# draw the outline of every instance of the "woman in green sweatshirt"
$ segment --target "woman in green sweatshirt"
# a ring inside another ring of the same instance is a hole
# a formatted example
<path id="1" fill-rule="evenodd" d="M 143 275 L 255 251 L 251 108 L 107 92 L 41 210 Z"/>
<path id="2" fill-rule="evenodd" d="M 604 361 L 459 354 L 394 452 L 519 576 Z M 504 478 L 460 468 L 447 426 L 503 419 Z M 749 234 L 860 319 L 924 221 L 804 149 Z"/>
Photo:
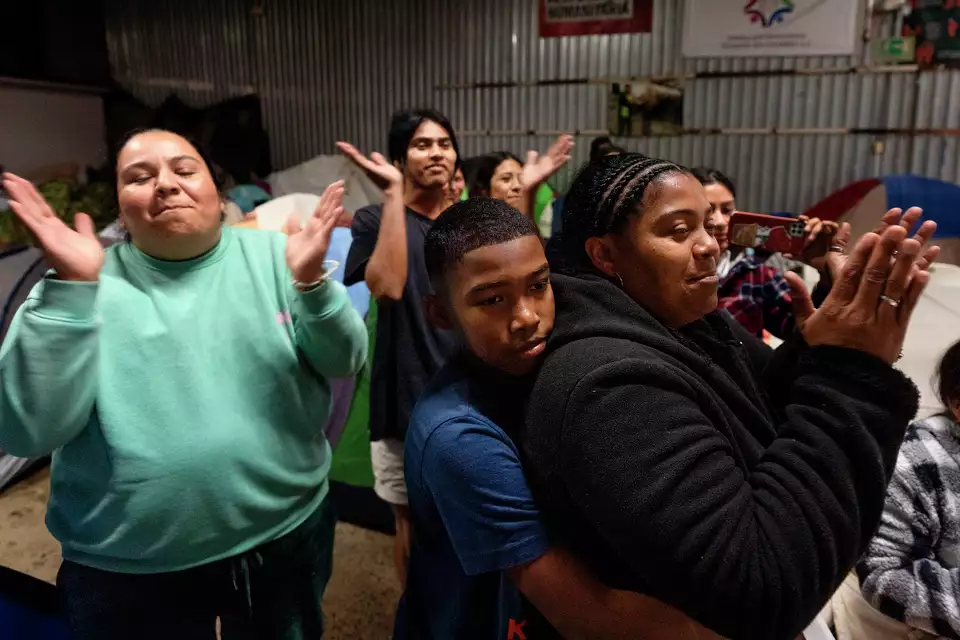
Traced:
<path id="1" fill-rule="evenodd" d="M 219 617 L 222 638 L 318 638 L 322 633 L 320 602 L 330 572 L 334 521 L 327 495 L 330 448 L 321 431 L 330 407 L 328 379 L 353 376 L 365 362 L 368 341 L 364 325 L 340 284 L 327 278 L 324 257 L 344 192 L 342 182 L 330 186 L 304 228 L 292 219 L 287 236 L 221 227 L 221 201 L 206 161 L 188 141 L 170 132 L 155 130 L 132 136 L 117 158 L 119 212 L 131 240 L 103 251 L 87 215 L 77 215 L 76 231 L 60 222 L 30 183 L 10 174 L 3 175 L 15 212 L 36 236 L 52 269 L 21 308 L 0 351 L 0 448 L 18 456 L 54 453 L 47 527 L 62 542 L 64 561 L 58 579 L 76 638 L 104 640 L 139 638 L 213 639 Z"/>

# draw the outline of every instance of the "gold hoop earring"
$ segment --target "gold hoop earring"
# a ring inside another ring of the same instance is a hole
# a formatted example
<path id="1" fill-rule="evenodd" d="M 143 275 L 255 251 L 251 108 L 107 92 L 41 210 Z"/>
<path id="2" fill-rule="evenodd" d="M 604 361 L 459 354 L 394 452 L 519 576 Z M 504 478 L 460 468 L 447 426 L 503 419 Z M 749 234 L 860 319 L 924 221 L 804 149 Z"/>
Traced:
<path id="1" fill-rule="evenodd" d="M 614 274 L 618 279 L 620 288 L 625 291 L 625 288 L 623 280 L 619 273 L 614 273 Z"/>

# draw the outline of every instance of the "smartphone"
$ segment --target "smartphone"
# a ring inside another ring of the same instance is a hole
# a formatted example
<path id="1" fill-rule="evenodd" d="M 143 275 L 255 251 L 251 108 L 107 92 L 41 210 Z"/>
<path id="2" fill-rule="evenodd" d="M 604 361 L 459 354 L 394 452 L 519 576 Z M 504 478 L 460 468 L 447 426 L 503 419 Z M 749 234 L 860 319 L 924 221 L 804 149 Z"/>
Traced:
<path id="1" fill-rule="evenodd" d="M 805 241 L 805 223 L 799 219 L 736 211 L 732 215 L 730 221 L 730 243 L 737 245 L 770 252 L 799 255 L 803 252 Z"/>

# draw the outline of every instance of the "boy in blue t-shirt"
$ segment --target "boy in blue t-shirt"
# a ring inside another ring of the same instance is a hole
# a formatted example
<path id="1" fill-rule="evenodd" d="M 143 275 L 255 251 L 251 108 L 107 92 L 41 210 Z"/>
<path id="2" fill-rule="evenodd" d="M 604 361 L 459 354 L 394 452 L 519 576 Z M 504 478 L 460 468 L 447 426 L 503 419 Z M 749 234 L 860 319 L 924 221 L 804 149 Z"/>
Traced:
<path id="1" fill-rule="evenodd" d="M 399 607 L 394 635 L 396 640 L 537 640 L 557 637 L 691 639 L 715 637 L 677 611 L 646 596 L 607 588 L 566 551 L 552 546 L 542 526 L 512 435 L 521 427 L 534 371 L 554 323 L 554 303 L 546 258 L 534 223 L 502 201 L 477 198 L 453 204 L 434 224 L 425 241 L 425 262 L 436 294 L 427 299 L 428 318 L 439 328 L 455 330 L 461 347 L 428 386 L 414 409 L 405 444 L 405 473 L 413 524 L 413 540 L 406 589 Z"/>

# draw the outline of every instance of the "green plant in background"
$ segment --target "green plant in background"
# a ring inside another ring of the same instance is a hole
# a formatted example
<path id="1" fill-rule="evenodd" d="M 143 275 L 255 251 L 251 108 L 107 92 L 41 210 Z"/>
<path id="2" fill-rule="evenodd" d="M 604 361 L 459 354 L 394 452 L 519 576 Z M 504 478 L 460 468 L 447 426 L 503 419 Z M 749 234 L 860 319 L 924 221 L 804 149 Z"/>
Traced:
<path id="1" fill-rule="evenodd" d="M 54 180 L 39 185 L 38 190 L 50 205 L 58 217 L 72 226 L 75 214 L 79 212 L 86 213 L 92 217 L 98 231 L 107 226 L 118 216 L 114 189 L 108 183 L 98 182 L 82 184 L 75 180 Z M 10 209 L 0 212 L 0 247 L 19 244 L 34 244 L 33 237 Z"/>

